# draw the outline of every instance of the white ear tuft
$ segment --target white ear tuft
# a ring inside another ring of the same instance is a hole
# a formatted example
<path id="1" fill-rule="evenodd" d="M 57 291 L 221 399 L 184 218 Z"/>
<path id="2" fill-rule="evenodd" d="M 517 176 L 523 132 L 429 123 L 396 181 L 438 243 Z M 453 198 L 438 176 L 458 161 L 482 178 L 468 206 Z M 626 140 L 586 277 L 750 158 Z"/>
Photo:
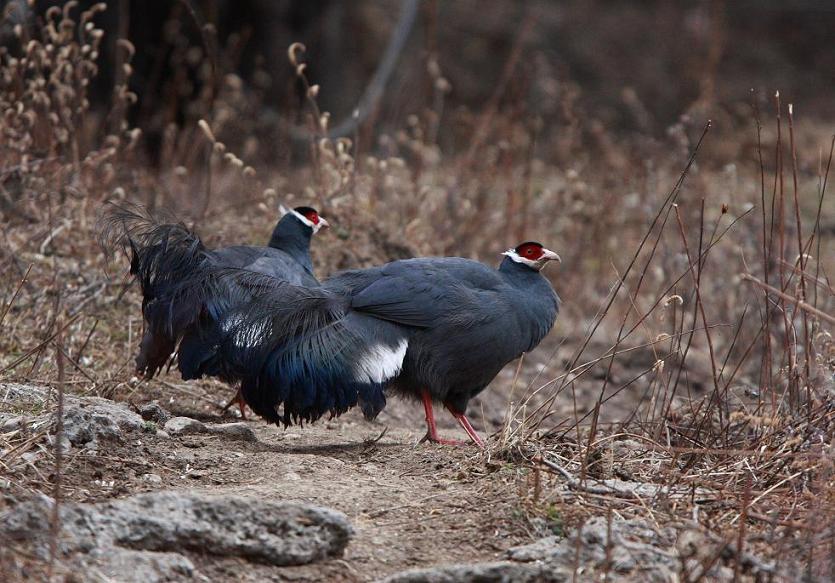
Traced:
<path id="1" fill-rule="evenodd" d="M 279 209 L 278 209 L 282 217 L 290 212 L 290 211 L 291 210 L 282 203 L 279 204 Z"/>

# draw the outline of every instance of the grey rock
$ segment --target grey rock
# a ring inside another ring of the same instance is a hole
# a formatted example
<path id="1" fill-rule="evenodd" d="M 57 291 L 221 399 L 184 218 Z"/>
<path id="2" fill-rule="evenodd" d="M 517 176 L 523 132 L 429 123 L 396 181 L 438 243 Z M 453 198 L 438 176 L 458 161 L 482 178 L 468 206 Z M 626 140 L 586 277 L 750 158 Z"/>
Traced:
<path id="1" fill-rule="evenodd" d="M 142 474 L 141 479 L 143 481 L 152 484 L 162 484 L 162 478 L 158 474 L 150 473 L 145 473 L 147 474 Z"/>
<path id="2" fill-rule="evenodd" d="M 30 451 L 24 453 L 20 456 L 22 460 L 30 464 L 35 463 L 41 456 L 41 451 Z"/>
<path id="3" fill-rule="evenodd" d="M 555 536 L 548 536 L 530 544 L 509 549 L 506 553 L 507 558 L 514 561 L 525 562 L 541 561 L 552 554 L 554 549 L 560 545 L 561 539 Z"/>
<path id="4" fill-rule="evenodd" d="M 106 399 L 93 397 L 74 398 L 65 404 L 64 417 L 64 434 L 74 446 L 81 446 L 91 442 L 121 440 L 125 432 L 140 430 L 143 426 L 143 420 L 139 415 L 129 410 L 127 406 Z"/>
<path id="5" fill-rule="evenodd" d="M 255 433 L 246 423 L 240 422 L 233 422 L 233 423 L 206 425 L 207 429 L 209 433 L 218 434 L 230 439 L 253 442 L 258 441 Z"/>
<path id="6" fill-rule="evenodd" d="M 211 581 L 199 572 L 190 559 L 179 553 L 140 551 L 116 548 L 105 551 L 98 550 L 82 557 L 78 564 L 81 571 L 85 573 L 85 581 L 90 580 L 105 582 L 122 581 L 130 581 L 154 583 L 171 583 L 177 581 L 196 581 L 202 583 Z M 89 576 L 94 573 L 95 578 Z"/>
<path id="7" fill-rule="evenodd" d="M 145 421 L 152 421 L 162 426 L 173 416 L 156 401 L 153 401 L 142 405 L 138 409 L 139 413 Z"/>
<path id="8" fill-rule="evenodd" d="M 71 443 L 66 435 L 62 435 L 60 441 L 60 449 L 63 454 L 67 454 L 71 449 Z M 56 436 L 52 435 L 48 435 L 48 441 L 49 445 L 54 451 L 56 440 Z"/>
<path id="9" fill-rule="evenodd" d="M 384 579 L 384 583 L 498 583 L 522 581 L 565 582 L 575 580 L 574 568 L 579 567 L 577 574 L 583 582 L 601 580 L 606 572 L 612 580 L 634 583 L 665 583 L 678 580 L 682 562 L 690 564 L 695 572 L 708 563 L 717 546 L 702 539 L 695 539 L 670 527 L 658 529 L 646 521 L 639 519 L 622 520 L 614 518 L 609 526 L 606 517 L 594 517 L 564 538 L 550 536 L 530 544 L 510 549 L 506 554 L 507 561 L 464 565 L 452 565 L 433 568 L 404 571 Z M 706 580 L 726 582 L 733 580 L 733 570 L 720 564 L 714 564 L 706 575 Z M 692 555 L 694 546 L 700 547 L 705 556 Z"/>
<path id="10" fill-rule="evenodd" d="M 383 579 L 380 583 L 541 583 L 563 583 L 572 580 L 567 573 L 552 572 L 540 565 L 533 565 L 508 562 L 494 562 L 470 565 L 460 565 L 435 568 L 408 570 Z"/>
<path id="11" fill-rule="evenodd" d="M 143 419 L 124 404 L 97 397 L 82 397 L 67 393 L 64 397 L 64 407 L 63 430 L 72 445 L 78 447 L 90 444 L 89 449 L 97 449 L 99 441 L 121 440 L 126 432 L 134 431 L 143 428 Z M 0 383 L 0 401 L 11 402 L 33 411 L 30 424 L 33 431 L 37 431 L 42 427 L 54 426 L 55 419 L 56 395 L 54 390 L 44 386 L 9 383 Z M 21 424 L 10 419 L 3 422 L 4 427 L 7 422 L 10 427 Z"/>
<path id="12" fill-rule="evenodd" d="M 244 558 L 279 566 L 306 564 L 341 555 L 354 531 L 344 515 L 332 510 L 301 503 L 267 501 L 234 495 L 213 496 L 186 492 L 155 492 L 99 504 L 66 503 L 61 505 L 60 553 L 71 567 L 94 566 L 98 573 L 118 573 L 118 579 L 124 581 L 160 581 L 202 577 L 186 557 L 189 552 Z M 42 496 L 15 507 L 5 515 L 0 527 L 0 537 L 11 541 L 38 557 L 45 558 L 49 556 L 51 499 Z"/>
<path id="13" fill-rule="evenodd" d="M 0 434 L 9 433 L 21 429 L 24 425 L 24 419 L 22 416 L 18 415 L 7 416 L 3 414 L 0 414 Z"/>
<path id="14" fill-rule="evenodd" d="M 570 573 L 578 559 L 577 553 L 579 548 L 579 564 L 583 569 L 584 576 L 592 579 L 607 571 L 618 574 L 618 580 L 657 582 L 674 580 L 678 572 L 679 563 L 675 550 L 676 532 L 671 527 L 657 530 L 645 521 L 638 519 L 623 520 L 612 519 L 610 532 L 606 517 L 593 517 L 580 528 L 564 539 L 549 537 L 528 545 L 511 549 L 507 554 L 508 558 L 519 561 L 537 561 L 545 564 L 552 570 Z M 611 562 L 607 565 L 607 546 L 609 546 L 608 558 Z"/>
<path id="15" fill-rule="evenodd" d="M 193 434 L 206 433 L 208 430 L 205 424 L 195 419 L 188 417 L 173 417 L 164 424 L 164 431 L 171 436 L 177 436 Z"/>
<path id="16" fill-rule="evenodd" d="M 51 389 L 45 386 L 14 383 L 0 383 L 0 401 L 5 402 L 27 403 L 35 405 L 37 404 L 44 405 L 49 399 Z"/>

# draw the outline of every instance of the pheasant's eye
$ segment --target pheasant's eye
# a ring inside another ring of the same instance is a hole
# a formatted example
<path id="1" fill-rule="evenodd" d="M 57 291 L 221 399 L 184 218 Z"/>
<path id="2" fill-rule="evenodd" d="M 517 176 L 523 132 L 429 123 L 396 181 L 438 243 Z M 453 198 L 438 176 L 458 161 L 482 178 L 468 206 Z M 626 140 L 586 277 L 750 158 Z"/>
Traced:
<path id="1" fill-rule="evenodd" d="M 309 211 L 303 215 L 315 225 L 319 223 L 320 219 L 318 213 L 314 211 Z"/>

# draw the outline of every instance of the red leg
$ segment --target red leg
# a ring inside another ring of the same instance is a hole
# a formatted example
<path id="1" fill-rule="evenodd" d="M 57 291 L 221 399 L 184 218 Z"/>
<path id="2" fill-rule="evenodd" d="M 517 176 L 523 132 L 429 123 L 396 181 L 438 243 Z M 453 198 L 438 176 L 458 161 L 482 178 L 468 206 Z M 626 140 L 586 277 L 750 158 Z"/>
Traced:
<path id="1" fill-rule="evenodd" d="M 419 443 L 426 441 L 433 443 L 448 445 L 463 445 L 461 441 L 443 439 L 438 436 L 437 429 L 434 418 L 431 396 L 427 389 L 421 390 L 421 398 L 424 406 L 427 426 L 427 432 Z"/>
<path id="2" fill-rule="evenodd" d="M 472 426 L 464 413 L 455 411 L 446 402 L 445 405 L 452 415 L 454 416 L 461 426 L 466 432 L 472 441 L 480 448 L 484 449 L 484 442 Z"/>
<path id="3" fill-rule="evenodd" d="M 247 419 L 245 411 L 246 404 L 242 396 L 241 391 L 239 387 L 234 397 L 222 408 L 222 413 L 226 413 L 231 406 L 237 403 L 239 407 L 242 419 L 245 420 Z"/>
<path id="4" fill-rule="evenodd" d="M 237 394 L 237 398 L 240 412 L 242 420 L 247 421 L 246 408 L 246 404 L 239 389 Z"/>

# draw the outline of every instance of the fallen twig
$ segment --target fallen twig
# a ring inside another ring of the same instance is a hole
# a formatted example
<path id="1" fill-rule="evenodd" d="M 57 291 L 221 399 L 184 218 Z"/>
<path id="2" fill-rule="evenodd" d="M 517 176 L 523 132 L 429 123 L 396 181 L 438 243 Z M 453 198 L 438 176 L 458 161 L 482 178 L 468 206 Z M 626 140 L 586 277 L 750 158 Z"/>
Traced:
<path id="1" fill-rule="evenodd" d="M 814 315 L 832 324 L 835 324 L 835 317 L 834 317 L 795 297 L 785 293 L 761 281 L 755 277 L 747 273 L 740 276 L 744 279 L 765 290 L 776 295 L 782 299 L 793 304 L 798 308 Z"/>

